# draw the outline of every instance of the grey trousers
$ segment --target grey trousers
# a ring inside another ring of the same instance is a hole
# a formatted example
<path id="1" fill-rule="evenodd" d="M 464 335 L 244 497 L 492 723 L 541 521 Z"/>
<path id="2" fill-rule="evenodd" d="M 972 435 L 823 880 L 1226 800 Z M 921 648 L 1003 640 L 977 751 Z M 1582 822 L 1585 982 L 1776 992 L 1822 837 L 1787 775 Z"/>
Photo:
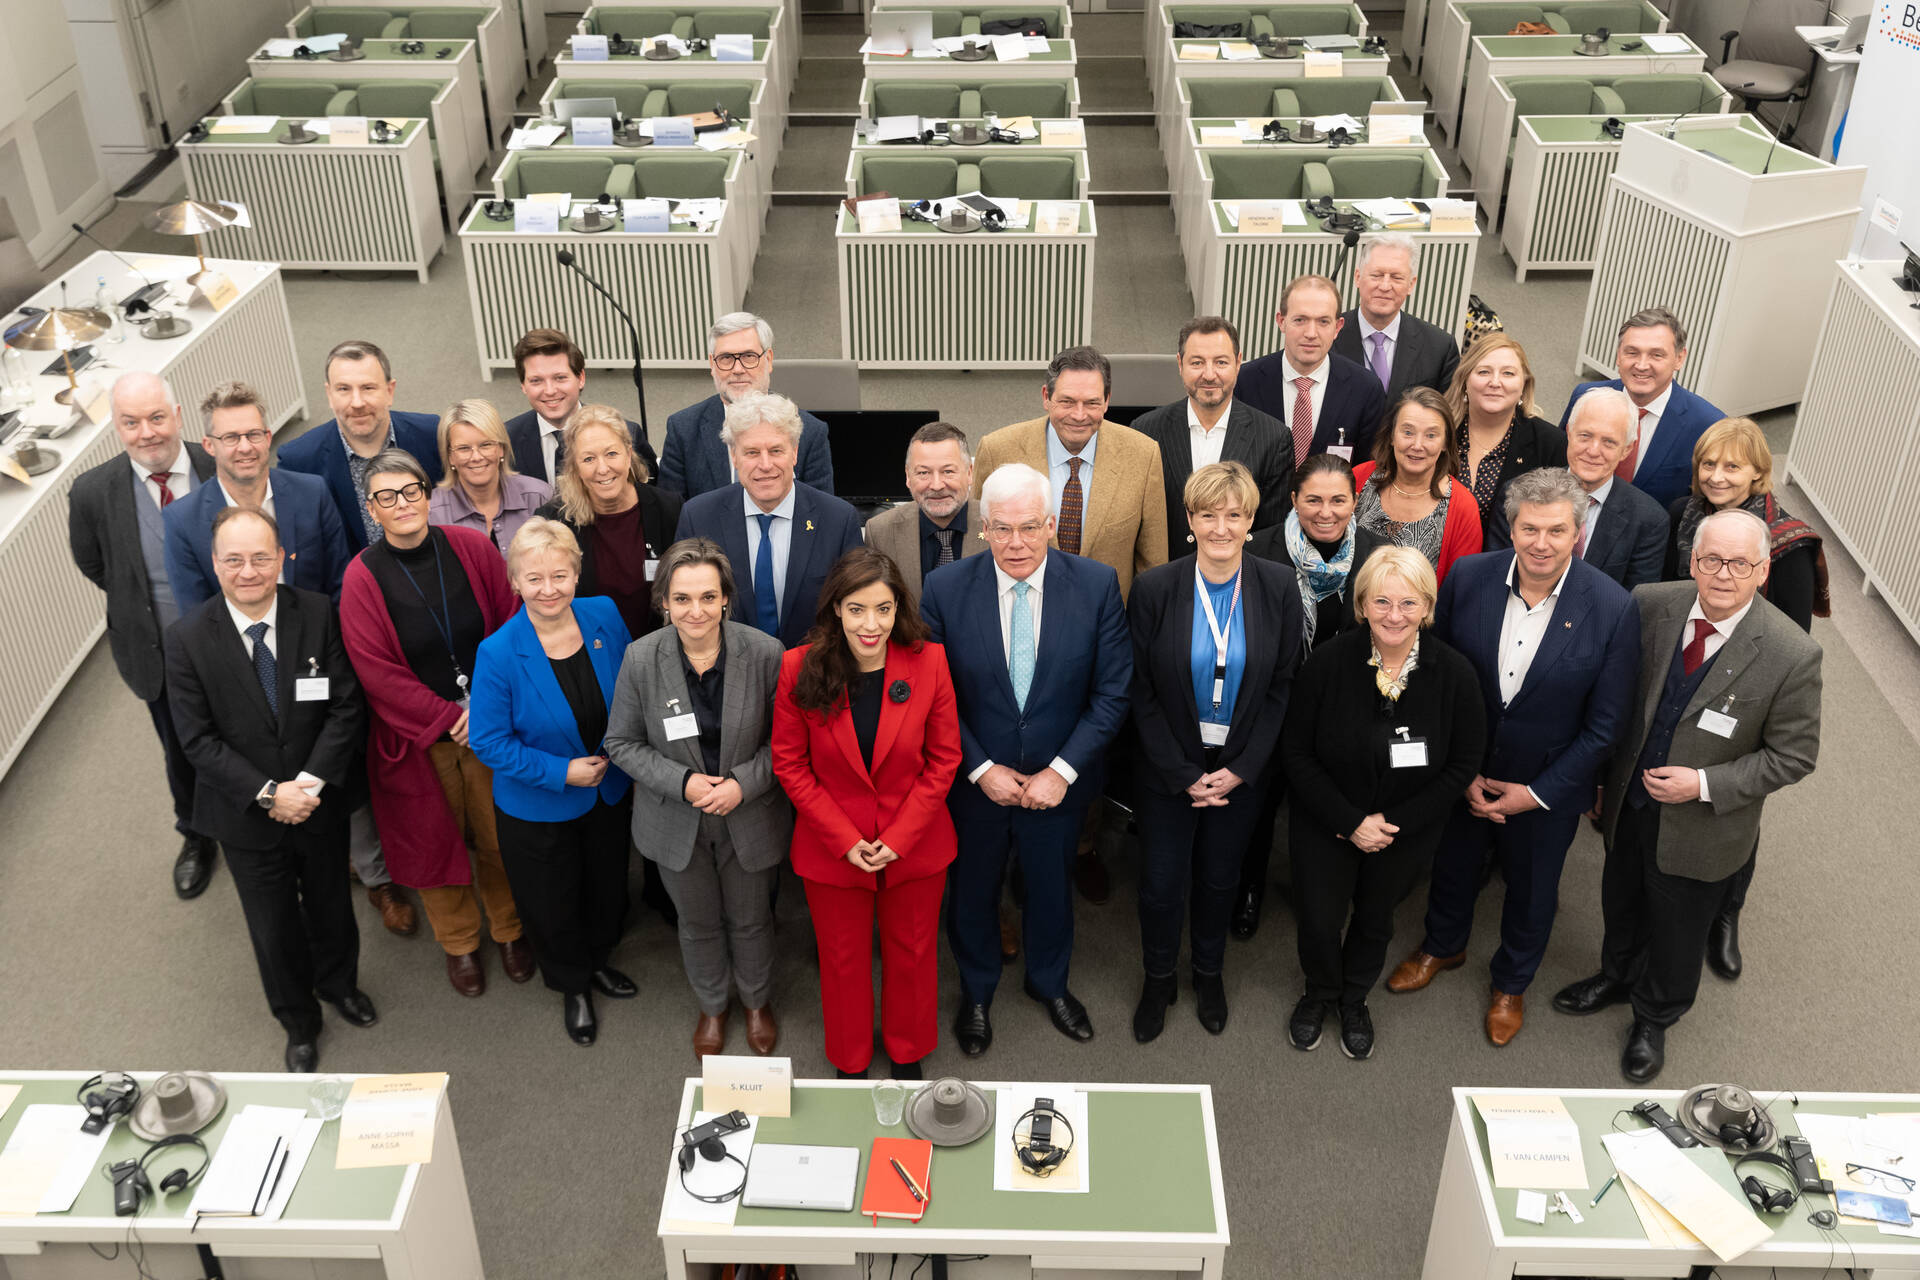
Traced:
<path id="1" fill-rule="evenodd" d="M 774 952 L 772 893 L 779 865 L 752 873 L 740 867 L 723 819 L 704 814 L 687 868 L 677 871 L 660 866 L 658 872 L 679 913 L 678 933 L 686 975 L 704 1014 L 719 1016 L 727 1011 L 731 986 L 737 987 L 744 1008 L 763 1008 L 769 1003 Z"/>
<path id="2" fill-rule="evenodd" d="M 356 876 L 362 885 L 370 889 L 392 883 L 385 862 L 382 844 L 368 804 L 363 804 L 351 813 L 349 820 L 349 858 Z"/>

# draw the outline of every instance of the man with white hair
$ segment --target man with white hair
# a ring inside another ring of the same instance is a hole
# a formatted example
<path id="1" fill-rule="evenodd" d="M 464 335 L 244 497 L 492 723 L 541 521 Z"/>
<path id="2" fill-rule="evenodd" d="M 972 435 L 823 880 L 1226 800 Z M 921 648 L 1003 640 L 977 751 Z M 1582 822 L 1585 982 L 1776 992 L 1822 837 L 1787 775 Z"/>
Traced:
<path id="1" fill-rule="evenodd" d="M 819 592 L 831 567 L 845 552 L 862 544 L 861 519 L 853 506 L 794 477 L 803 437 L 802 414 L 790 400 L 776 394 L 749 392 L 729 403 L 720 433 L 737 481 L 690 499 L 681 510 L 674 540 L 697 536 L 710 538 L 724 549 L 732 565 L 739 591 L 731 603 L 733 619 L 767 632 L 789 648 L 801 644 L 814 623 Z"/>
<path id="2" fill-rule="evenodd" d="M 991 1045 L 990 1007 L 1002 968 L 997 904 L 1007 857 L 1017 857 L 1024 876 L 1025 993 L 1045 1007 L 1056 1029 L 1079 1042 L 1094 1036 L 1086 1010 L 1067 987 L 1073 936 L 1072 864 L 1085 812 L 1101 792 L 1105 755 L 1125 720 L 1132 668 L 1131 643 L 1116 572 L 1104 563 L 1048 547 L 1056 531 L 1048 476 L 1023 463 L 1005 463 L 985 479 L 981 489 L 982 528 L 991 554 L 957 561 L 926 578 L 921 608 L 935 640 L 946 648 L 960 721 L 964 761 L 949 798 L 961 850 L 949 873 L 948 935 L 959 969 L 963 993 L 953 1028 L 962 1052 L 976 1057 Z"/>
<path id="3" fill-rule="evenodd" d="M 83 575 L 106 594 L 107 633 L 114 661 L 124 683 L 147 707 L 164 753 L 177 830 L 184 839 L 172 872 L 177 896 L 189 900 L 204 891 L 213 870 L 217 845 L 192 826 L 195 773 L 181 746 L 167 703 L 162 635 L 181 613 L 167 575 L 161 509 L 214 477 L 215 462 L 200 445 L 182 439 L 182 412 L 162 380 L 150 372 L 128 372 L 113 382 L 110 404 L 112 422 L 126 453 L 93 467 L 75 480 L 69 495 L 69 538 L 72 558 Z"/>
<path id="4" fill-rule="evenodd" d="M 1816 765 L 1820 737 L 1821 647 L 1760 594 L 1770 568 L 1768 527 L 1748 512 L 1732 510 L 1709 515 L 1699 526 L 1691 557 L 1691 580 L 1642 586 L 1633 593 L 1641 608 L 1641 666 L 1628 730 L 1613 758 L 1604 791 L 1602 828 L 1607 850 L 1601 889 L 1605 927 L 1600 972 L 1561 990 L 1552 1001 L 1559 1011 L 1582 1015 L 1630 1001 L 1634 1015 L 1621 1063 L 1624 1076 L 1637 1086 L 1652 1080 L 1664 1066 L 1665 1032 L 1687 1012 L 1697 995 L 1709 932 L 1734 878 L 1755 848 L 1765 797 L 1808 776 Z"/>
<path id="5" fill-rule="evenodd" d="M 659 468 L 658 486 L 688 499 L 722 488 L 738 479 L 721 432 L 728 406 L 745 396 L 769 392 L 773 363 L 773 334 L 769 323 L 752 313 L 736 312 L 721 316 L 708 330 L 708 360 L 716 394 L 670 416 Z M 795 468 L 800 481 L 825 494 L 833 494 L 833 474 L 827 426 L 819 418 L 800 410 L 802 431 Z"/>
<path id="6" fill-rule="evenodd" d="M 1450 333 L 1404 312 L 1405 305 L 1417 282 L 1417 247 L 1413 238 L 1403 233 L 1389 233 L 1367 238 L 1361 245 L 1355 268 L 1355 283 L 1359 306 L 1345 313 L 1332 347 L 1333 353 L 1365 366 L 1379 380 L 1389 406 L 1407 389 L 1423 385 L 1444 393 L 1452 381 L 1459 359 L 1458 345 Z"/>

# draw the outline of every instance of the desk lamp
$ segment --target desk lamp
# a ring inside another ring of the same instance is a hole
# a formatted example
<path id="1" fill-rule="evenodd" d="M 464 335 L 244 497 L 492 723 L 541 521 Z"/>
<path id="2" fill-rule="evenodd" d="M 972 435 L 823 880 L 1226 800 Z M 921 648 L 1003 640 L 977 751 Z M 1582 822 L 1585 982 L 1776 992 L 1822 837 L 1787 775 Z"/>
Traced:
<path id="1" fill-rule="evenodd" d="M 61 405 L 72 405 L 76 399 L 77 381 L 69 352 L 104 334 L 111 326 L 111 316 L 93 308 L 59 307 L 21 321 L 6 330 L 4 340 L 7 346 L 23 350 L 60 351 L 69 385 L 54 397 Z"/>
<path id="2" fill-rule="evenodd" d="M 239 219 L 239 210 L 231 204 L 202 202 L 191 198 L 153 210 L 143 221 L 146 227 L 163 235 L 186 235 L 194 238 L 200 269 L 187 280 L 205 294 L 210 292 L 209 287 L 225 278 L 207 268 L 202 237 L 205 233 L 234 224 Z"/>

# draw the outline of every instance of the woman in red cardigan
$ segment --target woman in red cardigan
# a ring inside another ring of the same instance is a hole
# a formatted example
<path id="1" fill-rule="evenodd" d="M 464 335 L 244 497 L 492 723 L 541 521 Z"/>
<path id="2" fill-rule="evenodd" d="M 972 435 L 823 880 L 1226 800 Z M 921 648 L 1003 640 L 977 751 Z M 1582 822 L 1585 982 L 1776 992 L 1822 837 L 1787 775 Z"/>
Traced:
<path id="1" fill-rule="evenodd" d="M 825 581 L 809 643 L 785 654 L 775 696 L 772 731 L 772 768 L 796 809 L 791 859 L 805 886 L 819 953 L 827 1055 L 843 1078 L 864 1078 L 873 1055 L 872 940 L 876 917 L 880 934 L 882 985 L 881 1036 L 896 1079 L 921 1079 L 920 1062 L 937 1044 L 937 938 L 946 869 L 957 853 L 957 839 L 945 800 L 962 759 L 956 703 L 942 646 L 931 643 L 898 567 L 879 551 L 858 546 L 839 559 Z"/>
<path id="2" fill-rule="evenodd" d="M 1376 432 L 1373 459 L 1353 468 L 1358 491 L 1354 519 L 1362 527 L 1381 535 L 1390 543 L 1420 551 L 1435 568 L 1437 581 L 1443 581 L 1454 560 L 1482 551 L 1483 538 L 1480 509 L 1468 487 L 1456 480 L 1457 458 L 1451 427 L 1452 415 L 1444 396 L 1428 387 L 1413 387 L 1402 394 Z"/>

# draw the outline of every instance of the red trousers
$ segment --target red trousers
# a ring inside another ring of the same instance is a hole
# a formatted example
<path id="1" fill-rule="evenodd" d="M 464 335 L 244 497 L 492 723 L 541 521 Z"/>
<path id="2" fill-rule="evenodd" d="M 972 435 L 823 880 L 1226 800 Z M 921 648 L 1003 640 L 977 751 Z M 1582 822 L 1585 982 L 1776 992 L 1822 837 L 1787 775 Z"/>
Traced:
<path id="1" fill-rule="evenodd" d="M 803 880 L 819 952 L 826 1055 L 839 1071 L 864 1072 L 873 1057 L 872 939 L 877 911 L 881 950 L 882 1038 L 889 1059 L 895 1063 L 917 1063 L 935 1048 L 939 1034 L 937 990 L 939 918 L 946 876 L 934 875 L 885 885 L 876 891 L 835 886 Z"/>

